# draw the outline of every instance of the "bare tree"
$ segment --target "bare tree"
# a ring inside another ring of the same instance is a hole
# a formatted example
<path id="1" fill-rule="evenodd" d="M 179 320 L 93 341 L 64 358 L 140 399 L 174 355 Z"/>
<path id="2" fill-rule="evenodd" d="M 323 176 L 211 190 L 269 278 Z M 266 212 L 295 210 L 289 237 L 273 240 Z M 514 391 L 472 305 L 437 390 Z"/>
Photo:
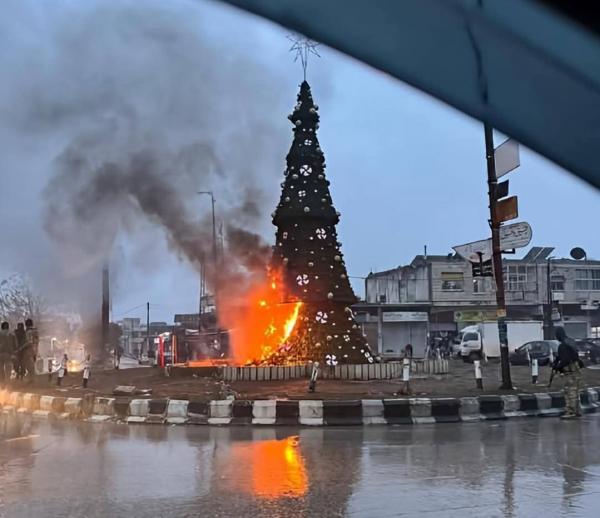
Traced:
<path id="1" fill-rule="evenodd" d="M 25 277 L 18 275 L 13 275 L 1 281 L 0 282 L 0 317 L 14 324 L 23 321 L 28 318 L 38 321 L 45 312 L 45 304 L 43 298 L 34 292 L 29 281 Z"/>

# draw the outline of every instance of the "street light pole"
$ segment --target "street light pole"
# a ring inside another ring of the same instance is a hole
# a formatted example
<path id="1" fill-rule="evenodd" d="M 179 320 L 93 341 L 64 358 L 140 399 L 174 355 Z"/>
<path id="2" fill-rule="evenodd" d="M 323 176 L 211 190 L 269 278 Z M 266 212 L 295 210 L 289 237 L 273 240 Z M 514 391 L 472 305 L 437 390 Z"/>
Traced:
<path id="1" fill-rule="evenodd" d="M 211 191 L 199 191 L 198 194 L 205 194 L 211 196 L 212 212 L 212 243 L 213 265 L 214 270 L 213 279 L 213 293 L 215 309 L 215 315 L 217 315 L 219 292 L 219 274 L 218 261 L 217 240 L 216 229 L 215 206 L 215 202 L 214 193 Z M 218 339 L 220 342 L 220 334 L 218 331 Z M 217 330 L 218 328 L 218 318 L 217 320 Z"/>
<path id="2" fill-rule="evenodd" d="M 216 228 L 215 209 L 215 200 L 214 195 L 212 191 L 200 191 L 196 194 L 205 194 L 211 196 L 212 210 L 212 249 L 215 272 L 215 276 L 218 270 L 217 265 L 218 267 L 217 246 Z"/>
<path id="3" fill-rule="evenodd" d="M 146 333 L 147 349 L 147 354 L 149 358 L 150 356 L 150 302 L 147 302 L 146 307 L 147 313 L 147 317 L 146 321 L 147 325 Z"/>
<path id="4" fill-rule="evenodd" d="M 546 323 L 545 326 L 545 339 L 549 340 L 554 339 L 553 333 L 552 310 L 553 298 L 551 282 L 551 262 L 552 258 L 548 256 L 547 261 L 547 276 L 546 280 L 547 284 L 547 308 L 545 314 Z"/>
<path id="5" fill-rule="evenodd" d="M 198 327 L 198 331 L 200 332 L 202 325 L 203 306 L 204 290 L 204 276 L 205 264 L 204 253 L 201 258 L 200 269 L 200 285 L 199 302 Z"/>
<path id="6" fill-rule="evenodd" d="M 498 183 L 497 181 L 492 126 L 484 122 L 488 186 L 489 192 L 490 224 L 492 236 L 492 258 L 493 268 L 496 285 L 496 295 L 497 317 L 500 346 L 502 379 L 501 389 L 509 390 L 513 389 L 511 377 L 508 348 L 506 314 L 506 308 L 500 237 L 500 229 L 502 224 L 499 220 L 496 208 L 498 199 L 497 192 Z"/>

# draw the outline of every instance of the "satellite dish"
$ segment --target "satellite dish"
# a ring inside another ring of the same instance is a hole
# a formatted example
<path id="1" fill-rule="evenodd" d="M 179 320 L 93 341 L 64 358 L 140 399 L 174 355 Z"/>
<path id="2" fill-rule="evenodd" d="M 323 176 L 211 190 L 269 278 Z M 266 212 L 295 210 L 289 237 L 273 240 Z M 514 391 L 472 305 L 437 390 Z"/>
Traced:
<path id="1" fill-rule="evenodd" d="M 580 260 L 586 258 L 586 254 L 585 250 L 579 247 L 574 247 L 570 252 L 571 257 L 576 260 Z"/>

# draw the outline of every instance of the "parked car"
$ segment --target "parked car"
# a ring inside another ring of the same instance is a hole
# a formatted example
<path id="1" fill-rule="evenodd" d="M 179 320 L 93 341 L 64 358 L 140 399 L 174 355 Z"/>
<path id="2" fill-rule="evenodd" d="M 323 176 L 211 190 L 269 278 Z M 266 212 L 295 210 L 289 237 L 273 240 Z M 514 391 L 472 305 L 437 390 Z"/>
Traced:
<path id="1" fill-rule="evenodd" d="M 538 365 L 549 365 L 551 360 L 551 352 L 554 359 L 557 354 L 559 343 L 557 340 L 540 340 L 528 342 L 517 348 L 514 352 L 510 354 L 509 358 L 512 365 L 528 365 L 530 360 L 537 359 L 538 361 Z"/>
<path id="2" fill-rule="evenodd" d="M 587 339 L 582 339 L 580 340 L 576 340 L 576 345 L 580 359 L 585 363 L 589 363 L 596 364 L 600 363 L 600 345 L 593 340 Z"/>

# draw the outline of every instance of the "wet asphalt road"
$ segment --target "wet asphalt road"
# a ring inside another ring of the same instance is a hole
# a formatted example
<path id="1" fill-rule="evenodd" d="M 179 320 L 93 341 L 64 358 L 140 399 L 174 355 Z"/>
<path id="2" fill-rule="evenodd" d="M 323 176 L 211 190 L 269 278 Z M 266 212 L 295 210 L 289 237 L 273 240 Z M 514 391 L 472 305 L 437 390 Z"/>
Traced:
<path id="1" fill-rule="evenodd" d="M 465 424 L 360 428 L 278 429 L 138 426 L 78 423 L 39 423 L 2 417 L 0 421 L 0 517 L 76 517 L 267 516 L 271 517 L 356 516 L 383 517 L 399 516 L 460 517 L 546 516 L 598 517 L 600 502 L 600 416 L 589 416 L 578 422 L 562 422 L 553 418 Z"/>

